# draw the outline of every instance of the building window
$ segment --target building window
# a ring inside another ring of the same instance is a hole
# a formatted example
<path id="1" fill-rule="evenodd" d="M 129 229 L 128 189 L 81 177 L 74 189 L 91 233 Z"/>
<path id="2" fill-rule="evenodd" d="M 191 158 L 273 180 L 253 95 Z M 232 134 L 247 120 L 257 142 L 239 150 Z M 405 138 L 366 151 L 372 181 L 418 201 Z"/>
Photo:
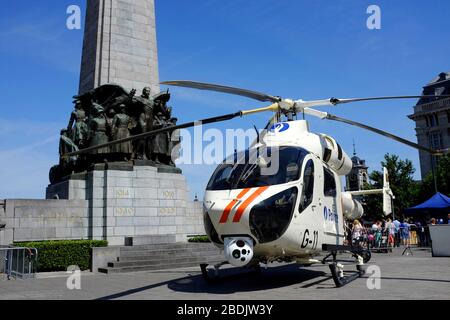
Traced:
<path id="1" fill-rule="evenodd" d="M 437 87 L 439 88 L 435 88 L 435 95 L 438 96 L 442 95 L 444 93 L 445 89 L 445 87 Z"/>
<path id="2" fill-rule="evenodd" d="M 432 127 L 436 126 L 435 118 L 434 115 L 431 115 L 430 118 L 430 126 Z"/>
<path id="3" fill-rule="evenodd" d="M 430 146 L 431 148 L 436 150 L 443 149 L 442 136 L 443 135 L 439 132 L 432 132 L 431 134 L 430 132 L 429 140 Z"/>
<path id="4" fill-rule="evenodd" d="M 362 175 L 362 181 L 361 188 L 363 188 L 364 184 L 368 183 L 368 178 L 367 173 L 363 172 Z"/>

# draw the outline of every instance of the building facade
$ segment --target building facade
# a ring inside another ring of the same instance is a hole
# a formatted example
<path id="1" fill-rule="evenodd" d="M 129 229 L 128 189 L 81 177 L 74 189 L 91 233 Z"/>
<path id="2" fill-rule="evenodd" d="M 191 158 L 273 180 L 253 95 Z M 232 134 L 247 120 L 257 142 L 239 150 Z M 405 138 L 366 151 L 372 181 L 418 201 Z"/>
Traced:
<path id="1" fill-rule="evenodd" d="M 425 146 L 432 149 L 438 150 L 450 148 L 450 98 L 443 98 L 442 95 L 450 95 L 450 72 L 446 73 L 442 73 L 425 86 L 423 88 L 423 95 L 428 95 L 437 96 L 433 98 L 420 99 L 414 108 L 414 114 L 407 116 L 416 123 L 416 133 L 418 144 Z M 422 179 L 431 172 L 438 162 L 438 158 L 433 156 L 428 153 L 423 151 L 419 151 L 421 174 Z"/>
<path id="2" fill-rule="evenodd" d="M 356 154 L 355 150 L 351 159 L 353 164 L 352 170 L 346 177 L 346 191 L 359 191 L 364 189 L 364 185 L 368 182 L 369 177 L 368 176 L 368 167 L 365 162 L 365 160 L 360 159 Z"/>

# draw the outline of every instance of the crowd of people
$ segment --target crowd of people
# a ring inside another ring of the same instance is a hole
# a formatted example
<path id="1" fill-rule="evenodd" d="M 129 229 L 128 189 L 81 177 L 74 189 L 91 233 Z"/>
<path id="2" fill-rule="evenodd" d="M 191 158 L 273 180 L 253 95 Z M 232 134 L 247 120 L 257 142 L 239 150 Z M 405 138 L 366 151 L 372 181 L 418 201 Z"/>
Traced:
<path id="1" fill-rule="evenodd" d="M 428 225 L 444 224 L 450 224 L 450 214 L 448 214 L 447 220 L 432 218 L 427 221 L 423 220 L 414 221 L 408 218 L 396 219 L 393 220 L 389 218 L 385 220 L 378 220 L 372 223 L 369 222 L 363 223 L 358 220 L 354 220 L 351 224 L 348 225 L 347 242 L 355 246 L 364 246 L 370 248 L 378 248 L 383 247 L 389 249 L 396 247 L 405 246 L 409 246 L 411 238 L 411 231 L 416 231 L 417 239 L 417 245 L 421 247 L 427 247 L 431 245 L 429 233 Z"/>

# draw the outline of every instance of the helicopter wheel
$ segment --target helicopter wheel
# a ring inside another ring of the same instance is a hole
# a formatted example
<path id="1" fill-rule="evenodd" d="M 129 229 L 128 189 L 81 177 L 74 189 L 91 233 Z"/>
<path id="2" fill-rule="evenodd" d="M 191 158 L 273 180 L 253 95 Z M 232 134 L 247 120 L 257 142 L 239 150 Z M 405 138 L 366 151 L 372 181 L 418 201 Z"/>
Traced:
<path id="1" fill-rule="evenodd" d="M 253 267 L 252 265 L 253 273 L 256 274 L 260 274 L 261 272 L 261 267 L 259 263 L 257 265 L 256 263 Z"/>
<path id="2" fill-rule="evenodd" d="M 364 250 L 361 252 L 361 256 L 363 257 L 364 264 L 365 263 L 369 262 L 371 258 L 371 254 L 370 250 Z"/>
<path id="3" fill-rule="evenodd" d="M 203 279 L 208 283 L 211 284 L 219 282 L 221 280 L 226 279 L 227 275 L 220 275 L 220 267 L 229 263 L 227 262 L 223 262 L 215 265 L 204 264 L 200 264 L 201 271 Z M 255 275 L 259 275 L 262 271 L 261 267 L 259 263 L 255 263 L 246 267 L 242 267 L 250 271 L 241 274 Z M 235 276 L 239 274 L 237 274 L 230 276 Z"/>
<path id="4" fill-rule="evenodd" d="M 363 249 L 359 250 L 351 251 L 353 257 L 358 258 L 356 257 L 360 256 L 363 258 L 363 262 L 366 263 L 370 261 L 371 257 L 371 251 L 367 249 Z"/>

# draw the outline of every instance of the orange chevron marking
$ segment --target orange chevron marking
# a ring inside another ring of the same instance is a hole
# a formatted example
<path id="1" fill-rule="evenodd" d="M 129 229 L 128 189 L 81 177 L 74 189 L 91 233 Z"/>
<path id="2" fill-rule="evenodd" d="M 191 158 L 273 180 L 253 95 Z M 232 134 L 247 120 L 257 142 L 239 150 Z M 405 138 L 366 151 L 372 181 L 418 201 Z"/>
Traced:
<path id="1" fill-rule="evenodd" d="M 247 198 L 237 210 L 235 215 L 233 219 L 233 222 L 240 222 L 240 220 L 244 212 L 247 208 L 253 201 L 255 199 L 266 190 L 270 187 L 269 186 L 266 186 L 258 188 L 252 195 L 251 195 Z"/>
<path id="2" fill-rule="evenodd" d="M 233 208 L 239 201 L 242 197 L 244 197 L 247 192 L 250 191 L 250 188 L 248 188 L 241 191 L 237 197 L 237 199 L 233 199 L 227 206 L 224 210 L 223 212 L 219 223 L 226 223 L 228 219 L 230 213 Z"/>

